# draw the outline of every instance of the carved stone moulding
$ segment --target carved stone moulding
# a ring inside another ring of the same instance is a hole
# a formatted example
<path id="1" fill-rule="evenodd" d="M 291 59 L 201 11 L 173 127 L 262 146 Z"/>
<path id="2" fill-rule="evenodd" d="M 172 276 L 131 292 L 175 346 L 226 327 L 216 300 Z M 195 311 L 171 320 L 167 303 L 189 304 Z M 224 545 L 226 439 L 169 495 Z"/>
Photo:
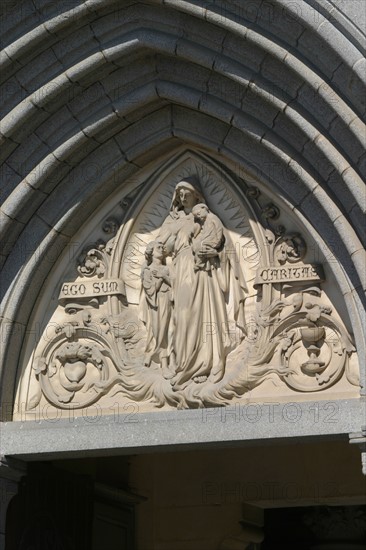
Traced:
<path id="1" fill-rule="evenodd" d="M 40 327 L 36 339 L 28 338 L 15 407 L 15 417 L 31 418 L 37 408 L 45 407 L 54 411 L 85 410 L 92 406 L 108 415 L 116 404 L 137 403 L 143 410 L 221 406 L 250 399 L 303 399 L 316 392 L 328 399 L 331 391 L 352 397 L 358 397 L 359 387 L 357 359 L 343 302 L 335 298 L 327 279 L 328 269 L 302 223 L 290 216 L 284 205 L 258 187 L 201 153 L 186 151 L 133 182 L 125 182 L 118 194 L 110 199 L 75 240 L 80 243 L 70 262 L 63 258 L 54 269 L 53 288 L 45 291 L 34 314 L 33 323 Z"/>

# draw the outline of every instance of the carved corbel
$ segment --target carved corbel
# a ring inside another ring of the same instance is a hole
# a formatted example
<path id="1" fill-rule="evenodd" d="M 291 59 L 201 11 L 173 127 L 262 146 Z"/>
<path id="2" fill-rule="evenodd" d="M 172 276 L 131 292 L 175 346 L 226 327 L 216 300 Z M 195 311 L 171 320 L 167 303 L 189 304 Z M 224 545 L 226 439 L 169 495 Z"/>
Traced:
<path id="1" fill-rule="evenodd" d="M 359 446 L 361 453 L 362 472 L 365 476 L 366 474 L 366 426 L 363 426 L 360 432 L 350 434 L 350 442 L 351 444 L 355 444 Z"/>

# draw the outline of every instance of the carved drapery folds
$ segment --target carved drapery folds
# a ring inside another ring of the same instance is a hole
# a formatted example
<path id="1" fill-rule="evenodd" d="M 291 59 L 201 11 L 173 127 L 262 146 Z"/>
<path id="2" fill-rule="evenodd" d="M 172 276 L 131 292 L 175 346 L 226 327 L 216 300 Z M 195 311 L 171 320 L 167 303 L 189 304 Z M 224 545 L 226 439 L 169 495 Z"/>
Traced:
<path id="1" fill-rule="evenodd" d="M 33 409 L 44 400 L 58 409 L 80 409 L 99 402 L 103 404 L 128 399 L 150 406 L 188 408 L 221 405 L 240 399 L 268 379 L 297 393 L 324 391 L 344 377 L 353 386 L 358 386 L 358 371 L 355 361 L 349 361 L 355 349 L 345 326 L 322 287 L 326 278 L 322 264 L 314 261 L 305 237 L 290 219 L 288 228 L 280 207 L 254 187 L 220 170 L 206 159 L 188 157 L 168 170 L 157 172 L 131 194 L 124 197 L 114 215 L 106 218 L 100 229 L 100 239 L 84 246 L 78 260 L 65 279 L 60 281 L 57 312 L 48 324 L 35 350 L 28 372 L 28 384 L 22 385 L 28 411 Z"/>

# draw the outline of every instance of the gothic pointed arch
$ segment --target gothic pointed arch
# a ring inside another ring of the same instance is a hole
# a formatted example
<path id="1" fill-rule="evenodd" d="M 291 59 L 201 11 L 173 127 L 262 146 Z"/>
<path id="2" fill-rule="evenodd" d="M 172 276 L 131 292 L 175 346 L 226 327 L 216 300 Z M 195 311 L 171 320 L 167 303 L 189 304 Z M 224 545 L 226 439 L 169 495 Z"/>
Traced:
<path id="1" fill-rule="evenodd" d="M 102 237 L 116 258 L 123 239 L 132 246 L 124 227 L 137 214 L 134 193 L 140 190 L 141 213 L 150 211 L 144 199 L 166 181 L 165 215 L 177 178 L 195 175 L 204 187 L 209 173 L 220 190 L 211 197 L 208 187 L 204 194 L 205 201 L 227 230 L 225 192 L 232 193 L 251 228 L 248 238 L 258 249 L 286 255 L 286 245 L 304 266 L 322 265 L 310 293 L 292 305 L 285 281 L 266 283 L 264 269 L 283 269 L 287 278 L 295 277 L 290 259 L 267 259 L 243 274 L 252 286 L 252 310 L 258 327 L 258 315 L 262 312 L 264 330 L 249 340 L 254 348 L 266 337 L 265 354 L 254 357 L 255 377 L 263 366 L 275 369 L 280 386 L 294 392 L 315 391 L 298 379 L 312 380 L 319 390 L 359 393 L 358 364 L 364 369 L 364 227 L 362 223 L 365 160 L 363 75 L 364 57 L 362 38 L 342 12 L 327 2 L 244 2 L 163 1 L 123 2 L 96 0 L 66 4 L 40 2 L 35 12 L 26 0 L 21 3 L 22 25 L 14 13 L 7 14 L 1 72 L 3 105 L 2 122 L 2 322 L 1 399 L 5 418 L 10 420 L 15 400 L 35 404 L 38 398 L 64 410 L 68 406 L 62 399 L 78 400 L 77 392 L 100 394 L 93 387 L 76 389 L 88 374 L 103 398 L 120 386 L 118 361 L 106 352 L 113 329 L 94 338 L 87 314 L 67 308 L 71 302 L 60 294 L 61 284 L 78 282 L 77 261 L 88 243 L 94 246 L 85 270 L 101 269 L 104 251 L 95 246 Z M 199 390 L 175 390 L 165 377 L 158 391 L 149 381 L 142 400 L 155 400 L 165 406 L 205 406 L 246 394 L 243 380 L 210 392 Z M 108 294 L 90 313 L 107 304 L 101 316 L 122 314 L 107 303 L 131 299 L 133 292 L 126 284 L 124 273 L 109 273 L 107 279 L 120 285 L 118 295 Z M 94 342 L 95 350 L 59 349 L 73 340 L 80 340 L 78 330 Z M 303 319 L 318 326 L 317 340 L 306 342 L 301 332 Z M 67 368 L 72 379 L 50 388 L 61 371 L 78 362 L 79 374 Z M 60 307 L 66 316 L 78 315 L 75 324 L 55 321 Z M 43 347 L 48 322 L 61 329 Z M 122 382 L 126 394 L 146 382 Z M 302 236 L 291 239 L 279 226 Z M 268 285 L 280 294 L 268 296 Z M 110 235 L 116 226 L 120 239 Z M 71 270 L 65 278 L 65 261 Z M 43 322 L 36 320 L 41 307 Z M 248 382 L 251 373 L 240 373 Z M 242 341 L 248 341 L 248 325 Z M 107 382 L 117 376 L 116 385 Z"/>

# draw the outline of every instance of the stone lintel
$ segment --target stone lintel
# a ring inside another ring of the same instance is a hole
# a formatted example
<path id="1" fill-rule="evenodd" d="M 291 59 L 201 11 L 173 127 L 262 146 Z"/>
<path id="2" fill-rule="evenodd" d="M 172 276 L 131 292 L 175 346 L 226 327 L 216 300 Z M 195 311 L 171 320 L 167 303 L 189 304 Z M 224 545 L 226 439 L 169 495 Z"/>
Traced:
<path id="1" fill-rule="evenodd" d="M 350 433 L 354 433 L 365 419 L 365 399 L 351 399 L 345 400 L 280 403 L 253 403 L 246 405 L 235 404 L 229 407 L 192 410 L 165 411 L 94 417 L 85 416 L 24 422 L 18 421 L 1 424 L 1 453 L 18 459 L 31 461 L 77 457 L 140 454 L 149 452 L 201 449 L 212 447 L 219 448 L 248 445 L 281 444 L 332 439 L 343 439 L 347 441 Z"/>

